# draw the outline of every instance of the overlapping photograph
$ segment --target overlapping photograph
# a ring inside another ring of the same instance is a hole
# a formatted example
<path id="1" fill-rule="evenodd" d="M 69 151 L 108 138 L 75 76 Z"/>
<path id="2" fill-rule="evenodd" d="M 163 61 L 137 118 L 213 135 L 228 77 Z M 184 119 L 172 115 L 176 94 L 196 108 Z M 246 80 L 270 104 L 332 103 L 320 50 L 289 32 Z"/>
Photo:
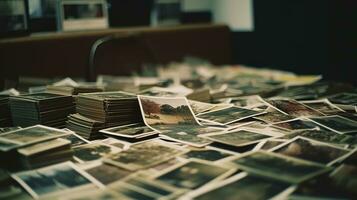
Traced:
<path id="1" fill-rule="evenodd" d="M 305 138 L 299 136 L 293 139 L 273 148 L 271 151 L 288 156 L 325 164 L 329 164 L 330 165 L 347 155 L 350 151 L 346 149 L 317 141 Z"/>
<path id="2" fill-rule="evenodd" d="M 59 164 L 33 170 L 16 173 L 11 176 L 34 198 L 37 199 L 47 196 L 59 195 L 61 193 L 88 188 L 88 187 L 99 188 L 103 188 L 103 185 L 97 181 L 87 173 L 81 170 L 72 163 L 70 162 L 67 162 Z"/>

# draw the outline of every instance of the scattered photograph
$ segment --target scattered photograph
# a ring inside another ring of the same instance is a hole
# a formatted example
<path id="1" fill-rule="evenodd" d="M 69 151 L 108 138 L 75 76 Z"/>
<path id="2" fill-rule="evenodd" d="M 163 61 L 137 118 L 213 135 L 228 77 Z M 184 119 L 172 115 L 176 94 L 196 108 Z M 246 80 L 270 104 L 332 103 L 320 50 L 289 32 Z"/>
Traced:
<path id="1" fill-rule="evenodd" d="M 224 178 L 228 176 L 236 170 L 234 168 L 233 170 L 207 162 L 196 160 L 191 160 L 191 161 L 181 164 L 172 169 L 170 169 L 162 174 L 155 179 L 177 187 L 182 188 L 191 189 L 195 189 L 215 180 L 219 180 Z"/>
<path id="2" fill-rule="evenodd" d="M 131 171 L 135 171 L 141 169 L 150 167 L 161 163 L 171 159 L 178 155 L 187 152 L 179 147 L 155 140 L 151 140 L 138 144 L 132 145 L 129 149 L 109 156 L 104 159 L 104 162 L 118 166 Z"/>
<path id="3" fill-rule="evenodd" d="M 72 132 L 71 133 L 71 134 L 61 137 L 61 138 L 66 139 L 72 142 L 71 143 L 72 148 L 86 144 L 87 144 L 91 142 L 78 135 Z"/>
<path id="4" fill-rule="evenodd" d="M 124 200 L 127 199 L 131 199 L 129 200 L 135 199 L 152 200 L 157 199 L 161 196 L 157 196 L 156 194 L 149 192 L 137 187 L 131 185 L 121 181 L 117 181 L 109 185 L 109 189 L 119 195 L 124 196 Z M 121 199 L 123 198 L 118 198 Z"/>
<path id="5" fill-rule="evenodd" d="M 258 95 L 254 95 L 250 96 L 238 97 L 231 98 L 230 104 L 231 103 L 235 105 L 235 106 L 249 108 L 260 106 L 265 104 L 264 100 Z"/>
<path id="6" fill-rule="evenodd" d="M 160 134 L 160 138 L 166 139 L 179 142 L 190 145 L 196 147 L 203 147 L 211 143 L 211 141 L 207 139 L 199 137 L 198 138 L 198 134 L 194 133 L 193 133 L 190 131 L 181 131 L 174 130 L 170 131 L 165 131 L 164 133 Z"/>
<path id="7" fill-rule="evenodd" d="M 355 93 L 338 93 L 340 94 L 333 95 L 328 98 L 328 100 L 335 104 L 353 105 L 357 105 L 357 94 Z"/>
<path id="8" fill-rule="evenodd" d="M 309 107 L 319 111 L 325 114 L 326 115 L 334 115 L 341 112 L 344 112 L 344 110 L 343 110 L 338 107 L 334 105 L 327 99 L 321 99 L 323 100 L 318 100 L 302 101 L 300 102 L 307 106 L 309 106 Z"/>
<path id="9" fill-rule="evenodd" d="M 258 199 L 271 199 L 281 193 L 285 190 L 290 187 L 290 184 L 283 182 L 256 176 L 248 175 L 242 176 L 242 172 L 225 180 L 220 183 L 215 185 L 211 187 L 204 188 L 200 191 L 198 190 L 189 195 L 192 199 L 203 200 L 213 200 L 222 199 L 223 196 L 225 200 L 235 200 Z"/>
<path id="10" fill-rule="evenodd" d="M 226 125 L 234 122 L 259 115 L 263 114 L 266 112 L 252 110 L 233 106 L 228 108 L 223 109 L 210 112 L 208 112 L 197 115 L 197 119 L 198 118 L 203 121 L 210 121 Z"/>
<path id="11" fill-rule="evenodd" d="M 187 159 L 191 159 L 191 158 L 203 160 L 210 161 L 217 161 L 228 157 L 233 155 L 233 154 L 226 152 L 213 149 L 209 149 L 203 148 L 204 149 L 196 148 L 198 149 L 193 149 L 186 153 L 181 156 L 182 157 Z"/>
<path id="12" fill-rule="evenodd" d="M 95 166 L 90 166 L 90 168 L 84 169 L 85 171 L 96 179 L 104 185 L 107 185 L 116 181 L 124 179 L 126 177 L 132 173 L 133 172 L 115 166 L 99 162 L 94 165 Z"/>
<path id="13" fill-rule="evenodd" d="M 353 132 L 357 132 L 357 122 L 337 115 L 332 115 L 334 116 L 315 117 L 310 117 L 309 119 L 318 124 L 326 128 L 341 134 L 351 133 Z"/>
<path id="14" fill-rule="evenodd" d="M 201 137 L 220 143 L 232 146 L 240 147 L 256 143 L 263 140 L 272 137 L 269 135 L 267 135 L 242 129 L 237 129 L 235 130 L 226 132 L 226 131 L 220 132 L 222 133 L 205 134 L 200 136 Z"/>
<path id="15" fill-rule="evenodd" d="M 158 134 L 158 132 L 154 131 L 150 128 L 145 125 L 146 124 L 137 123 L 136 124 L 132 124 L 121 126 L 113 127 L 101 130 L 102 133 L 114 136 L 124 137 L 131 138 L 137 138 L 144 137 L 152 135 Z"/>
<path id="16" fill-rule="evenodd" d="M 7 151 L 12 149 L 18 147 L 35 143 L 52 139 L 64 136 L 70 134 L 69 132 L 58 129 L 45 126 L 41 125 L 37 125 L 29 127 L 13 131 L 0 135 L 0 142 L 4 144 L 6 143 L 8 145 L 4 145 L 6 146 L 0 145 L 4 148 L 1 148 L 2 151 Z M 18 145 L 10 145 L 8 144 L 16 144 Z"/>
<path id="17" fill-rule="evenodd" d="M 350 151 L 343 148 L 334 146 L 329 144 L 316 141 L 298 136 L 295 138 L 280 145 L 275 147 L 270 151 L 288 156 L 302 159 L 329 165 L 333 164 L 333 163 L 349 153 Z"/>
<path id="18" fill-rule="evenodd" d="M 150 127 L 157 129 L 162 125 L 199 125 L 199 124 L 194 115 L 190 107 L 186 98 L 184 97 L 156 97 L 142 96 L 138 96 L 139 101 L 142 112 L 142 115 L 145 123 Z"/>
<path id="19" fill-rule="evenodd" d="M 137 176 L 135 177 L 131 177 L 125 180 L 125 183 L 132 186 L 137 187 L 147 192 L 155 194 L 156 197 L 157 195 L 159 199 L 173 199 L 177 196 L 183 193 L 186 190 L 183 190 L 160 181 L 156 180 L 148 180 Z"/>
<path id="20" fill-rule="evenodd" d="M 261 176 L 284 181 L 294 184 L 298 184 L 315 176 L 326 172 L 332 169 L 321 164 L 285 156 L 280 154 L 262 151 L 255 151 L 246 153 L 232 160 L 232 162 L 238 166 L 238 168 L 248 172 L 249 173 L 256 174 Z"/>
<path id="21" fill-rule="evenodd" d="M 313 116 L 323 116 L 324 114 L 316 110 L 309 107 L 294 100 L 289 100 L 286 99 L 282 100 L 266 100 L 266 102 L 278 110 L 286 114 L 290 115 L 294 117 Z"/>
<path id="22" fill-rule="evenodd" d="M 319 127 L 317 124 L 307 120 L 299 119 L 293 119 L 293 120 L 277 123 L 274 124 L 274 126 L 280 128 L 290 131 L 294 130 L 309 129 L 319 129 Z"/>
<path id="23" fill-rule="evenodd" d="M 280 138 L 287 139 L 291 139 L 296 137 L 297 136 L 308 138 L 319 141 L 333 144 L 339 146 L 352 148 L 357 146 L 357 135 L 339 134 L 335 132 L 328 130 L 317 130 L 311 129 L 313 130 L 303 130 L 295 131 Z"/>
<path id="24" fill-rule="evenodd" d="M 262 115 L 261 115 L 254 117 L 254 118 L 269 124 L 273 124 L 282 122 L 294 119 L 294 117 L 285 114 L 278 111 L 274 111 L 272 112 L 268 112 Z"/>
<path id="25" fill-rule="evenodd" d="M 69 190 L 81 188 L 88 186 L 95 185 L 99 187 L 103 187 L 102 185 L 89 175 L 85 172 L 81 170 L 72 163 L 70 162 L 62 163 L 46 167 L 33 170 L 16 173 L 11 175 L 32 197 L 36 199 L 41 198 L 48 195 L 53 195 L 64 192 L 68 192 Z"/>
<path id="26" fill-rule="evenodd" d="M 189 103 L 193 111 L 196 115 L 202 113 L 211 111 L 216 110 L 218 110 L 224 108 L 231 107 L 231 105 L 229 104 L 214 104 L 208 103 L 197 101 L 192 100 L 188 100 Z"/>
<path id="27" fill-rule="evenodd" d="M 110 145 L 99 142 L 95 142 L 88 144 L 79 146 L 75 148 L 73 148 L 73 151 L 74 159 L 80 163 L 93 161 L 101 159 L 112 154 L 113 154 L 117 153 L 121 151 L 121 149 Z"/>

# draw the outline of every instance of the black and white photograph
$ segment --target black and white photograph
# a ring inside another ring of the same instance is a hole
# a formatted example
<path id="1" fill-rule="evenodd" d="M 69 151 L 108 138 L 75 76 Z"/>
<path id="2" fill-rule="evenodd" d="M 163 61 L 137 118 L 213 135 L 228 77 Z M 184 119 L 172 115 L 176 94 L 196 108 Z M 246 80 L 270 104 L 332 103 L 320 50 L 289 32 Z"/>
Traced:
<path id="1" fill-rule="evenodd" d="M 209 183 L 213 181 L 222 179 L 232 174 L 236 169 L 230 169 L 223 166 L 214 164 L 207 162 L 196 160 L 191 160 L 185 163 L 163 172 L 160 176 L 156 177 L 157 180 L 173 185 L 180 188 L 195 189 Z"/>
<path id="2" fill-rule="evenodd" d="M 99 142 L 92 142 L 92 143 L 84 145 L 79 146 L 75 148 L 73 148 L 73 151 L 74 159 L 80 163 L 93 161 L 101 159 L 108 156 L 112 154 L 115 154 L 121 151 L 121 149 L 111 145 L 106 144 Z"/>
<path id="3" fill-rule="evenodd" d="M 267 135 L 243 129 L 239 129 L 235 130 L 226 132 L 225 131 L 218 133 L 206 134 L 199 136 L 219 143 L 238 147 L 243 146 L 244 146 L 256 143 L 263 140 L 272 137 L 269 135 Z"/>
<path id="4" fill-rule="evenodd" d="M 118 153 L 110 155 L 104 159 L 104 162 L 121 167 L 128 170 L 133 171 L 150 167 L 161 163 L 171 159 L 175 157 L 180 154 L 187 152 L 182 148 L 162 142 L 153 140 L 147 141 L 142 143 L 133 145 L 127 150 L 122 151 Z"/>
<path id="5" fill-rule="evenodd" d="M 273 152 L 293 157 L 311 161 L 330 165 L 347 155 L 350 151 L 345 149 L 345 148 L 334 146 L 330 144 L 320 142 L 305 138 L 299 136 L 295 138 L 271 149 Z"/>
<path id="6" fill-rule="evenodd" d="M 311 118 L 310 116 L 309 120 L 310 119 L 314 122 L 326 128 L 341 134 L 351 133 L 353 132 L 357 132 L 357 122 L 337 115 L 332 115 L 334 116 L 315 117 Z"/>
<path id="7" fill-rule="evenodd" d="M 238 168 L 253 174 L 274 179 L 285 181 L 289 183 L 296 184 L 300 183 L 310 178 L 326 172 L 327 171 L 331 170 L 331 168 L 325 166 L 325 165 L 317 163 L 294 158 L 293 157 L 285 156 L 276 153 L 272 153 L 263 151 L 257 151 L 255 152 L 250 152 L 237 157 L 237 158 L 232 159 L 231 163 L 232 162 L 238 166 Z"/>
<path id="8" fill-rule="evenodd" d="M 242 108 L 237 107 L 233 106 L 233 107 L 226 108 L 219 110 L 204 113 L 197 115 L 197 118 L 204 121 L 210 121 L 226 125 L 232 123 L 236 121 L 240 121 L 241 120 L 259 115 L 266 113 L 264 112 L 258 111 Z"/>
<path id="9" fill-rule="evenodd" d="M 41 168 L 34 170 L 26 171 L 13 174 L 12 177 L 23 187 L 29 192 L 32 197 L 36 199 L 43 197 L 47 195 L 54 195 L 52 194 L 57 193 L 65 192 L 70 190 L 77 189 L 94 185 L 100 188 L 104 187 L 92 177 L 85 172 L 81 170 L 72 163 L 70 162 L 66 162 L 47 167 Z"/>
<path id="10" fill-rule="evenodd" d="M 148 127 L 144 124 L 130 124 L 128 125 L 121 126 L 115 127 L 113 127 L 106 129 L 101 130 L 102 133 L 114 136 L 124 137 L 131 138 L 138 138 L 152 135 L 159 134 L 155 131 L 154 131 Z"/>

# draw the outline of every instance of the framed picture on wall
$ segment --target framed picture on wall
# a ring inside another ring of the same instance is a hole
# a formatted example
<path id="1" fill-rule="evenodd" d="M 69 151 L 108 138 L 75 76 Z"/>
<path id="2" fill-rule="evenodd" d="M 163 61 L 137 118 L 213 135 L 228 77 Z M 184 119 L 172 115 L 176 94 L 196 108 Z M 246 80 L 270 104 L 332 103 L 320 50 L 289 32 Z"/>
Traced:
<path id="1" fill-rule="evenodd" d="M 15 36 L 29 34 L 28 15 L 28 5 L 27 0 L 0 0 L 0 36 L 5 37 L 11 36 Z"/>
<path id="2" fill-rule="evenodd" d="M 108 20 L 107 5 L 106 0 L 63 0 L 58 3 L 58 30 L 69 31 L 80 30 L 99 29 L 108 28 Z"/>

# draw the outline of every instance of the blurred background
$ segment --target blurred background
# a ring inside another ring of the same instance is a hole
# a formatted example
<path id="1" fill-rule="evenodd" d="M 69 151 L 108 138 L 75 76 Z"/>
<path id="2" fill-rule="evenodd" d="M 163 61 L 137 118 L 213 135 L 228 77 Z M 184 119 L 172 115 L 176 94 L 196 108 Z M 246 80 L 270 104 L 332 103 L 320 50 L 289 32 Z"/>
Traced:
<path id="1" fill-rule="evenodd" d="M 146 59 L 155 64 L 176 61 L 186 56 L 198 57 L 218 65 L 230 65 L 239 64 L 257 67 L 264 67 L 290 71 L 301 74 L 322 74 L 326 80 L 330 80 L 356 83 L 354 68 L 356 64 L 355 48 L 356 42 L 353 27 L 356 17 L 354 1 L 350 0 L 264 0 L 76 0 L 0 0 L 0 62 L 2 85 L 8 80 L 16 79 L 20 76 L 42 76 L 47 78 L 61 76 L 88 77 L 88 58 L 93 44 L 97 39 L 120 32 L 135 33 L 144 33 L 144 47 L 150 48 L 152 60 Z M 216 32 L 209 24 L 225 24 L 229 29 L 224 34 Z M 159 36 L 152 34 L 152 29 L 165 31 Z M 196 50 L 181 45 L 191 41 Z M 136 56 L 143 50 L 142 46 L 132 50 Z M 185 29 L 203 30 L 181 33 L 180 27 Z M 73 52 L 78 46 L 85 47 L 85 50 Z M 176 55 L 169 54 L 176 51 L 181 51 Z M 56 45 L 58 49 L 50 49 Z M 130 60 L 125 65 L 130 66 Z M 86 69 L 72 69 L 77 67 Z M 134 48 L 135 44 L 128 45 Z"/>

